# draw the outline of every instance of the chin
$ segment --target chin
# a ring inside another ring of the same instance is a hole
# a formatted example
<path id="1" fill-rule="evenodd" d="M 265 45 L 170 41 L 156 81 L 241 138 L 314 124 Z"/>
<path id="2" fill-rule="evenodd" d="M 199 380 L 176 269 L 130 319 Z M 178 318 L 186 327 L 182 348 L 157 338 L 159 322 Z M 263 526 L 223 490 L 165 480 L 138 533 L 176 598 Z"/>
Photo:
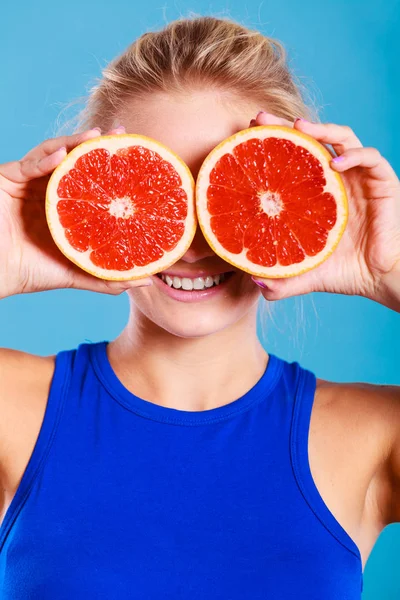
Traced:
<path id="1" fill-rule="evenodd" d="M 188 317 L 182 317 L 178 320 L 174 320 L 173 322 L 169 319 L 156 323 L 160 328 L 177 337 L 188 339 L 200 338 L 210 336 L 216 334 L 221 331 L 234 325 L 235 321 L 231 320 L 227 321 L 226 317 L 221 319 L 209 318 L 205 315 L 199 315 L 200 318 L 195 319 Z"/>
<path id="2" fill-rule="evenodd" d="M 166 281 L 162 281 L 159 275 L 153 277 L 153 286 L 146 288 L 140 288 L 132 289 L 128 292 L 135 311 L 134 320 L 144 317 L 148 324 L 142 323 L 144 327 L 152 323 L 157 327 L 175 336 L 182 338 L 199 338 L 216 334 L 228 328 L 232 328 L 244 319 L 256 317 L 257 305 L 260 295 L 259 288 L 251 281 L 251 277 L 238 272 L 226 277 L 222 284 L 218 277 L 218 285 L 202 291 L 194 296 L 195 291 L 177 290 L 171 290 Z M 204 273 L 197 271 L 196 275 L 201 284 L 204 280 Z M 191 282 L 182 277 L 183 284 Z M 213 282 L 207 281 L 208 285 Z"/>
<path id="3" fill-rule="evenodd" d="M 151 288 L 143 290 L 138 289 L 129 292 L 135 313 L 134 320 L 139 326 L 141 321 L 142 328 L 153 330 L 152 324 L 158 329 L 180 338 L 189 339 L 201 338 L 214 335 L 224 330 L 236 327 L 245 320 L 255 320 L 257 315 L 257 306 L 260 295 L 258 289 L 253 289 L 234 299 L 231 298 L 222 304 L 206 303 L 193 304 L 156 302 L 152 302 L 150 296 Z"/>

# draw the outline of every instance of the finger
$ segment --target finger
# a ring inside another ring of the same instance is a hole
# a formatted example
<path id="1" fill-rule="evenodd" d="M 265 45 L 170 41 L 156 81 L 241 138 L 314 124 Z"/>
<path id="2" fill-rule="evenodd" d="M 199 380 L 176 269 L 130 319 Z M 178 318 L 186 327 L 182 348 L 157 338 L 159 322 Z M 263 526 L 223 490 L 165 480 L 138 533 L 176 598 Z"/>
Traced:
<path id="1" fill-rule="evenodd" d="M 329 144 L 333 147 L 337 155 L 341 155 L 347 150 L 351 148 L 362 148 L 362 143 L 350 127 L 329 123 L 312 123 L 303 119 L 297 119 L 294 123 L 294 128 L 305 133 L 310 135 L 318 141 L 322 143 Z"/>
<path id="2" fill-rule="evenodd" d="M 1 183 L 1 188 L 12 195 L 13 192 L 11 188 L 16 184 L 21 184 L 26 183 L 34 179 L 48 175 L 60 164 L 67 154 L 66 148 L 62 147 L 52 154 L 39 160 L 22 160 L 3 164 L 0 168 L 0 177 L 4 178 Z"/>
<path id="3" fill-rule="evenodd" d="M 126 132 L 125 127 L 121 125 L 118 125 L 120 126 L 114 128 L 109 131 L 106 135 L 112 135 L 125 134 Z"/>
<path id="4" fill-rule="evenodd" d="M 296 121 L 292 122 L 288 120 L 264 111 L 260 111 L 257 116 L 256 121 L 255 119 L 254 125 L 283 125 L 292 128 L 294 128 Z M 328 151 L 332 156 L 336 156 L 336 154 L 327 144 L 323 144 Z"/>
<path id="5" fill-rule="evenodd" d="M 20 164 L 20 173 L 26 182 L 27 181 L 49 175 L 63 160 L 67 156 L 67 151 L 65 147 L 62 147 L 52 154 L 37 161 L 31 160 L 23 160 Z"/>
<path id="6" fill-rule="evenodd" d="M 13 183 L 22 184 L 28 182 L 29 180 L 49 174 L 58 165 L 68 152 L 81 143 L 100 135 L 100 129 L 96 128 L 82 133 L 71 136 L 64 136 L 57 138 L 47 140 L 27 153 L 21 160 L 2 164 L 0 167 L 0 176 Z"/>
<path id="7" fill-rule="evenodd" d="M 264 111 L 260 111 L 257 115 L 255 121 L 255 125 L 281 125 L 286 126 L 292 128 L 293 126 L 293 122 L 283 118 L 277 116 L 271 113 L 268 113 Z"/>
<path id="8" fill-rule="evenodd" d="M 260 288 L 265 299 L 269 301 L 275 301 L 295 296 L 299 296 L 313 292 L 318 291 L 318 282 L 315 275 L 315 270 L 301 275 L 288 278 L 276 279 L 268 279 L 256 277 L 252 277 L 252 279 Z"/>
<path id="9" fill-rule="evenodd" d="M 344 153 L 331 161 L 331 166 L 336 170 L 342 172 L 357 166 L 369 169 L 368 175 L 377 180 L 381 181 L 398 183 L 399 181 L 397 176 L 390 164 L 380 153 L 376 148 L 368 147 L 361 148 L 353 148 L 348 150 Z"/>
<path id="10" fill-rule="evenodd" d="M 27 156 L 20 162 L 20 173 L 24 180 L 29 180 L 49 174 L 56 168 L 65 157 L 68 149 L 65 146 L 58 149 L 50 155 L 47 154 L 40 159 L 28 159 Z M 73 136 L 76 145 L 99 135 L 101 131 L 99 128 L 95 128 L 84 133 L 83 135 Z M 116 135 L 126 133 L 124 126 L 119 126 L 109 131 L 107 135 Z"/>
<path id="11" fill-rule="evenodd" d="M 39 160 L 44 157 L 51 154 L 61 147 L 65 147 L 68 153 L 69 152 L 78 145 L 83 142 L 101 135 L 101 129 L 98 127 L 68 136 L 62 136 L 46 140 L 31 150 L 22 158 L 25 159 Z"/>
<path id="12" fill-rule="evenodd" d="M 29 180 L 46 175 L 52 172 L 60 163 L 66 157 L 67 150 L 64 146 L 50 155 L 47 155 L 37 161 L 35 160 L 29 160 L 23 159 L 21 162 L 21 172 L 22 176 Z M 119 126 L 111 130 L 106 135 L 117 135 L 126 133 L 124 126 Z M 94 132 L 96 132 L 95 138 L 99 135 L 100 129 L 95 129 L 88 132 L 89 136 L 87 135 L 83 138 L 77 138 L 80 144 L 81 142 L 91 138 Z"/>
<path id="13" fill-rule="evenodd" d="M 68 146 L 61 147 L 51 154 L 47 154 L 48 150 L 54 145 L 55 140 L 48 140 L 38 147 L 26 155 L 20 162 L 21 164 L 20 175 L 24 178 L 23 181 L 29 180 L 38 177 L 51 173 L 65 157 L 65 154 L 81 143 L 98 136 L 102 133 L 100 128 L 94 128 L 81 134 L 77 134 L 68 138 Z M 108 132 L 108 135 L 116 135 L 126 133 L 124 126 L 118 126 Z M 18 175 L 18 172 L 13 175 Z M 62 140 L 63 138 L 56 138 Z"/>
<path id="14" fill-rule="evenodd" d="M 118 295 L 128 290 L 143 287 L 147 287 L 153 285 L 153 281 L 150 277 L 128 281 L 109 281 L 100 279 L 86 273 L 73 271 L 73 275 L 72 288 L 91 291 L 113 295 Z"/>

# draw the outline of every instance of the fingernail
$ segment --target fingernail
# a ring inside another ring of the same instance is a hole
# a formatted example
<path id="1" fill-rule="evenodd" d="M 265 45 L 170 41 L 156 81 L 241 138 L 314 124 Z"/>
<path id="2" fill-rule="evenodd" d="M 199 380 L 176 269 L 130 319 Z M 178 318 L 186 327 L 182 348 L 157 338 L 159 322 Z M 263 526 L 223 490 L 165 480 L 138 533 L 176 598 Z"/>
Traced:
<path id="1" fill-rule="evenodd" d="M 124 126 L 123 125 L 119 125 L 115 127 L 115 129 L 121 131 L 125 132 L 126 130 Z"/>
<path id="2" fill-rule="evenodd" d="M 103 130 L 99 127 L 95 127 L 91 129 L 94 131 L 98 131 L 100 134 L 102 131 Z"/>
<path id="3" fill-rule="evenodd" d="M 151 280 L 147 280 L 149 281 L 142 282 L 141 285 L 142 286 L 149 286 L 153 285 L 153 281 Z"/>
<path id="4" fill-rule="evenodd" d="M 58 152 L 65 151 L 66 153 L 66 147 L 64 146 L 62 147 L 61 147 L 56 151 Z"/>
<path id="5" fill-rule="evenodd" d="M 345 157 L 346 156 L 340 155 L 342 156 L 338 156 L 332 159 L 332 162 L 337 163 L 344 161 Z"/>
<path id="6" fill-rule="evenodd" d="M 262 281 L 257 280 L 253 277 L 250 278 L 254 281 L 255 284 L 264 289 L 267 289 L 268 287 L 268 285 Z"/>
<path id="7" fill-rule="evenodd" d="M 301 117 L 299 117 L 295 119 L 294 123 L 297 123 L 299 121 L 303 123 L 308 123 L 310 122 L 305 119 Z"/>
<path id="8" fill-rule="evenodd" d="M 262 110 L 258 112 L 257 117 L 258 117 L 263 114 L 267 114 L 266 111 Z"/>

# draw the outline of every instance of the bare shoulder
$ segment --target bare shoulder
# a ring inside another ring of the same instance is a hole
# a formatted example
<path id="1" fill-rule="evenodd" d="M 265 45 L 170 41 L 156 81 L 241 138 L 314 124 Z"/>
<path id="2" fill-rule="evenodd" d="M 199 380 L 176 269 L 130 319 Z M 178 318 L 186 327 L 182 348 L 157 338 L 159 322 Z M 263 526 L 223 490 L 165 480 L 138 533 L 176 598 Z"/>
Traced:
<path id="1" fill-rule="evenodd" d="M 366 511 L 374 512 L 373 518 L 380 521 L 382 527 L 391 522 L 397 520 L 398 514 L 393 505 L 393 495 L 397 485 L 395 475 L 396 468 L 400 471 L 400 387 L 396 386 L 361 383 L 336 383 L 317 379 L 317 388 L 311 426 L 313 427 L 315 439 L 330 446 L 334 462 L 341 460 L 349 478 L 358 479 L 366 491 Z"/>
<path id="2" fill-rule="evenodd" d="M 2 417 L 0 421 L 0 443 L 7 431 L 11 429 L 15 419 L 19 419 L 23 422 L 34 411 L 46 403 L 49 388 L 54 370 L 55 356 L 43 357 L 9 349 L 0 348 L 0 413 Z"/>
<path id="3" fill-rule="evenodd" d="M 25 402 L 31 395 L 34 396 L 36 391 L 43 389 L 44 386 L 48 386 L 53 374 L 55 361 L 55 356 L 44 357 L 10 349 L 0 348 L 0 403 L 1 413 L 19 402 Z"/>
<path id="4" fill-rule="evenodd" d="M 0 349 L 0 475 L 2 491 L 11 492 L 13 487 L 17 484 L 35 444 L 43 419 L 47 403 L 47 399 L 54 371 L 55 357 L 43 357 L 9 349 Z M 0 513 L 1 511 L 1 497 L 0 499 Z"/>
<path id="5" fill-rule="evenodd" d="M 318 379 L 315 399 L 317 406 L 317 410 L 328 411 L 331 418 L 337 421 L 338 425 L 345 424 L 347 432 L 354 431 L 365 433 L 376 434 L 377 440 L 383 438 L 386 443 L 386 448 L 382 448 L 382 452 L 388 452 L 394 439 L 398 433 L 400 421 L 400 386 L 378 385 L 359 382 L 353 383 L 336 383 Z"/>

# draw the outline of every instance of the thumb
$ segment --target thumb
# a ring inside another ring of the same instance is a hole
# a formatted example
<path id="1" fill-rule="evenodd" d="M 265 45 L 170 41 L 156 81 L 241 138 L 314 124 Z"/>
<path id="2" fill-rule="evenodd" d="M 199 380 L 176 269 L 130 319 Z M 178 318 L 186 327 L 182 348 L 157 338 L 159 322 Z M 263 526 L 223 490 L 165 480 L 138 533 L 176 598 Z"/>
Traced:
<path id="1" fill-rule="evenodd" d="M 121 281 L 113 281 L 101 279 L 86 273 L 75 273 L 72 287 L 74 288 L 112 295 L 118 295 L 131 289 L 153 285 L 153 280 L 149 277 L 144 277 L 140 279 Z"/>
<path id="2" fill-rule="evenodd" d="M 273 279 L 261 278 L 252 276 L 252 280 L 259 286 L 265 299 L 269 301 L 274 301 L 296 296 L 298 296 L 318 291 L 319 288 L 315 272 L 311 271 L 300 275 L 288 278 Z"/>

